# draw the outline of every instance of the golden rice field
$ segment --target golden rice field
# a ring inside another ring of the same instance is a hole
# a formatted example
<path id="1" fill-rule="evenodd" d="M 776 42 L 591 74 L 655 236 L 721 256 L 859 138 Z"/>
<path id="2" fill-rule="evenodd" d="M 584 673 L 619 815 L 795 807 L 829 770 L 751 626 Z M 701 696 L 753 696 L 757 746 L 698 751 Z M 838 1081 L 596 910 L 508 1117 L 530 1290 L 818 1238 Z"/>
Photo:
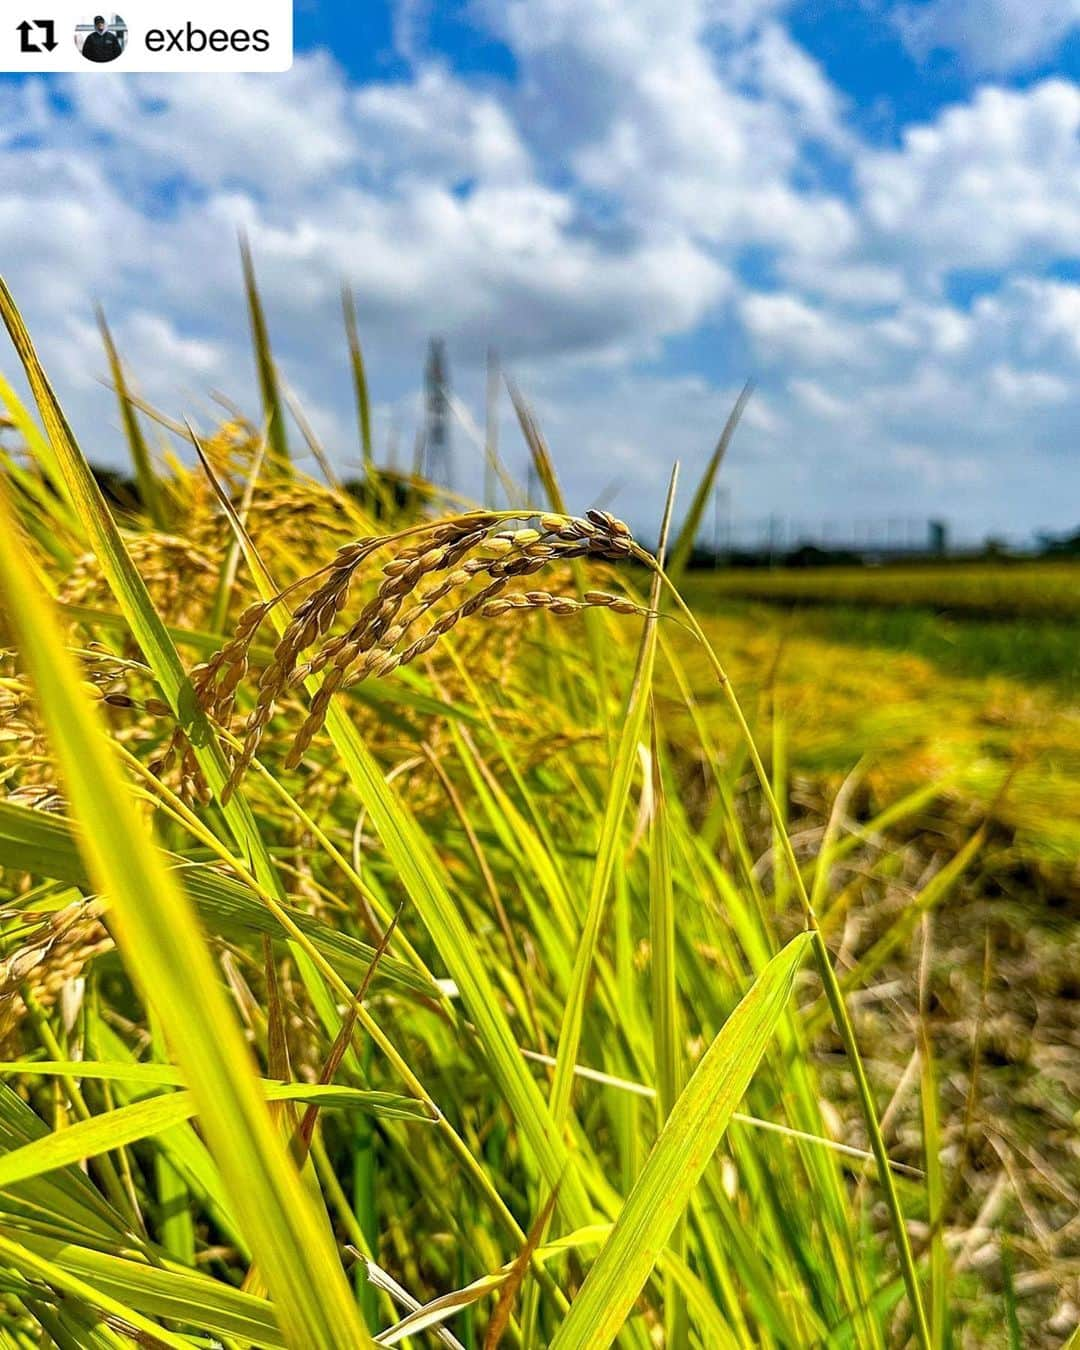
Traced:
<path id="1" fill-rule="evenodd" d="M 1048 561 L 1009 561 L 1001 562 L 918 563 L 851 568 L 723 569 L 709 577 L 707 585 L 711 594 L 792 603 L 861 604 L 931 608 L 959 614 L 1036 619 L 1058 619 L 1074 621 L 1080 618 L 1080 570 L 1075 563 Z"/>
<path id="2" fill-rule="evenodd" d="M 356 324 L 347 321 L 366 476 L 350 491 L 306 451 L 284 416 L 251 267 L 247 268 L 264 421 L 238 419 L 183 444 L 136 401 L 116 352 L 109 355 L 139 499 L 123 509 L 103 498 L 6 289 L 0 303 L 12 344 L 0 370 L 29 377 L 33 406 L 0 384 L 8 422 L 0 448 L 0 1073 L 0 1344 L 12 1347 L 604 1347 L 955 1347 L 1080 1345 L 1079 977 L 1080 713 L 1061 683 L 949 672 L 924 654 L 830 638 L 779 607 L 719 604 L 678 567 L 687 536 L 669 532 L 670 576 L 617 518 L 562 499 L 557 464 L 523 406 L 521 423 L 548 500 L 541 511 L 511 498 L 483 509 L 441 500 L 429 485 L 393 483 L 376 467 Z"/>

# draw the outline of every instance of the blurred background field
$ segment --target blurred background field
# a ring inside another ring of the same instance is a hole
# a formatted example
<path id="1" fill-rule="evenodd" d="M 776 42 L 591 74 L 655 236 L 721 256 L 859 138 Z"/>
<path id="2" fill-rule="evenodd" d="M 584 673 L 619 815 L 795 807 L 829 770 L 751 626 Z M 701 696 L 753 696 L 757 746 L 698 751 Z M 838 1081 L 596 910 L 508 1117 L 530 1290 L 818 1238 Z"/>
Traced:
<path id="1" fill-rule="evenodd" d="M 763 570 L 728 568 L 702 585 L 701 594 L 754 598 L 786 603 L 920 609 L 966 617 L 1030 620 L 1043 618 L 1075 621 L 1080 614 L 1076 565 L 1068 562 L 1024 561 L 1002 558 L 995 562 L 930 562 L 857 567 L 782 568 Z"/>
<path id="2" fill-rule="evenodd" d="M 1017 832 L 1017 848 L 1068 863 L 1080 854 L 1078 801 L 1080 652 L 1077 623 L 1068 615 L 1080 596 L 1080 569 L 1073 564 L 1004 563 L 974 567 L 930 567 L 696 572 L 686 588 L 748 684 L 760 686 L 764 673 L 774 679 L 790 726 L 791 755 L 810 773 L 840 772 L 865 753 L 877 773 L 900 785 L 934 777 L 984 802 L 993 795 L 1001 763 L 1015 765 L 1014 785 L 995 809 Z M 1040 609 L 1058 617 L 1032 621 Z"/>

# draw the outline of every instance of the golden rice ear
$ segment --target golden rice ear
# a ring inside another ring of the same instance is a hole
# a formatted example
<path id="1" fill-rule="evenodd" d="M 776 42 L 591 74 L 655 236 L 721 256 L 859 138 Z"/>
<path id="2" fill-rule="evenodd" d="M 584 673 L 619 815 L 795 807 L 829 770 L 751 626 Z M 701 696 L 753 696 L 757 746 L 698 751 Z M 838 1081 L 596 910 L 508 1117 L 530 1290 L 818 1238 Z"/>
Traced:
<path id="1" fill-rule="evenodd" d="M 339 548 L 332 563 L 289 587 L 290 592 L 311 587 L 284 624 L 269 663 L 260 676 L 255 707 L 244 724 L 244 740 L 231 765 L 226 793 L 231 796 L 247 768 L 282 695 L 329 667 L 333 678 L 326 698 L 316 697 L 289 753 L 286 766 L 295 767 L 325 720 L 330 694 L 343 685 L 385 675 L 427 652 L 459 623 L 478 614 L 496 618 L 524 604 L 516 597 L 493 611 L 485 609 L 512 578 L 531 576 L 550 564 L 590 556 L 612 562 L 629 556 L 631 542 L 623 524 L 607 513 L 594 511 L 588 520 L 549 514 L 541 518 L 541 528 L 495 529 L 507 519 L 495 513 L 470 513 L 433 522 L 407 533 L 407 539 L 381 567 L 379 585 L 354 622 L 342 635 L 326 636 L 346 608 L 350 590 L 364 562 L 381 545 L 393 546 L 396 536 L 367 538 Z M 264 601 L 249 606 L 240 617 L 230 642 L 199 669 L 195 687 L 200 704 L 221 723 L 227 721 L 250 660 L 250 648 L 272 603 Z M 524 607 L 543 608 L 556 615 L 570 615 L 590 606 L 588 602 L 534 590 Z M 456 606 L 436 617 L 426 635 L 412 636 L 417 625 L 441 601 L 461 595 Z M 486 573 L 490 579 L 470 596 L 466 588 Z M 627 614 L 641 612 L 627 601 L 616 612 Z M 617 598 L 605 596 L 601 605 L 615 609 Z M 424 583 L 439 574 L 434 585 Z"/>

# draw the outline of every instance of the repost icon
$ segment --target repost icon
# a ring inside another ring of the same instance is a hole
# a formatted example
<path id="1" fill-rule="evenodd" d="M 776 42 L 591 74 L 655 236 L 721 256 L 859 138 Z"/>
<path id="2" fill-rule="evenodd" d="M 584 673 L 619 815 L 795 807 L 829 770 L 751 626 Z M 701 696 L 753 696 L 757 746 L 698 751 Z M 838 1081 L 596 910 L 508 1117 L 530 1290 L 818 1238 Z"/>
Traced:
<path id="1" fill-rule="evenodd" d="M 31 54 L 43 51 L 53 51 L 58 44 L 55 35 L 55 22 L 50 19 L 29 21 L 25 20 L 15 26 L 20 35 L 20 54 Z"/>

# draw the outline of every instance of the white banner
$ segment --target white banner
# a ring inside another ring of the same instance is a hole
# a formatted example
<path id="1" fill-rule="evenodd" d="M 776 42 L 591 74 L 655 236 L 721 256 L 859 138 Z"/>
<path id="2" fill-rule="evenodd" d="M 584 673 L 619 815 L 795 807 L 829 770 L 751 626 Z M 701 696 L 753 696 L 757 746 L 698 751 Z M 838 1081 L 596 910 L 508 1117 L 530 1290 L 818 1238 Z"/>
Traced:
<path id="1" fill-rule="evenodd" d="M 100 74 L 130 72 L 281 72 L 290 68 L 293 55 L 293 0 L 117 0 L 121 9 L 95 8 L 85 0 L 0 0 L 0 71 L 10 73 L 33 72 L 76 72 Z"/>

